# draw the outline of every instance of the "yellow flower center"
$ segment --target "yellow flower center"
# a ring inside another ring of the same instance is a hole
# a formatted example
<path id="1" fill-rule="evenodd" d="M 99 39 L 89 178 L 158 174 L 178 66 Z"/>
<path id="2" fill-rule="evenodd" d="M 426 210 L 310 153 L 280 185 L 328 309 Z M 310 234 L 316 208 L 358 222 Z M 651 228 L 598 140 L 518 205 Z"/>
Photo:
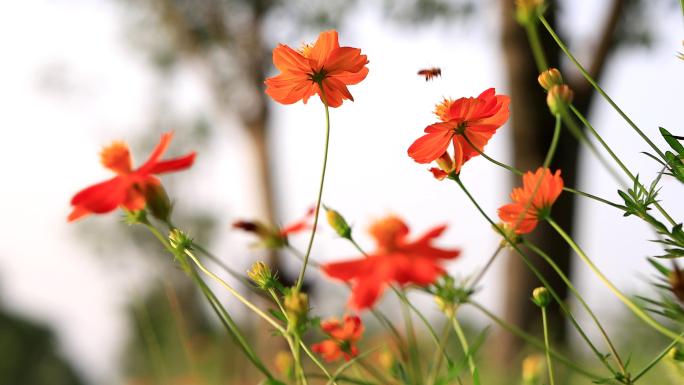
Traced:
<path id="1" fill-rule="evenodd" d="M 313 47 L 313 45 L 309 43 L 303 43 L 299 50 L 299 51 L 304 57 L 309 58 L 310 52 Z"/>
<path id="2" fill-rule="evenodd" d="M 388 217 L 374 222 L 370 227 L 368 231 L 375 239 L 379 246 L 387 251 L 392 251 L 397 248 L 399 240 L 408 234 L 408 229 L 405 223 L 397 217 L 393 216 Z"/>
<path id="3" fill-rule="evenodd" d="M 449 111 L 454 101 L 453 99 L 449 98 L 444 98 L 442 102 L 436 105 L 434 112 L 435 115 L 445 122 L 449 120 Z"/>
<path id="4" fill-rule="evenodd" d="M 129 149 L 125 142 L 117 141 L 103 148 L 100 154 L 100 157 L 102 165 L 118 174 L 129 174 L 132 170 L 131 159 Z"/>

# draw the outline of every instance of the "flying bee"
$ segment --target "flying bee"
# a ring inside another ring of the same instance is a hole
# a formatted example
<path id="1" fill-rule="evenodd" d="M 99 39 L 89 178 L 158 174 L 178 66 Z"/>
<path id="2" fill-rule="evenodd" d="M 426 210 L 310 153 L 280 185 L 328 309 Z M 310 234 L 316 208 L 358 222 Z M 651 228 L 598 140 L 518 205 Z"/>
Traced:
<path id="1" fill-rule="evenodd" d="M 422 69 L 417 72 L 418 75 L 424 76 L 426 81 L 428 81 L 436 77 L 442 76 L 441 75 L 441 68 L 436 67 L 432 67 L 434 68 Z"/>

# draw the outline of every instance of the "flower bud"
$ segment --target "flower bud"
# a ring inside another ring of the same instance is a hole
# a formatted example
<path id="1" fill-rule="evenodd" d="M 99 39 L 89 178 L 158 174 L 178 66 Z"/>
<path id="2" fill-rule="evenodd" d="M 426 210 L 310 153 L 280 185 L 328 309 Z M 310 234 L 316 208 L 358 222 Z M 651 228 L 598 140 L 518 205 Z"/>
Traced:
<path id="1" fill-rule="evenodd" d="M 168 222 L 172 210 L 172 206 L 168 196 L 165 190 L 161 184 L 151 184 L 146 187 L 145 190 L 146 207 L 153 216 L 161 221 Z"/>
<path id="2" fill-rule="evenodd" d="M 343 238 L 347 239 L 351 239 L 351 228 L 348 224 L 345 219 L 340 213 L 335 210 L 326 207 L 327 220 L 329 224 L 338 235 Z"/>
<path id="3" fill-rule="evenodd" d="M 298 325 L 301 321 L 305 319 L 308 312 L 308 298 L 307 294 L 300 292 L 296 290 L 292 290 L 284 296 L 284 307 L 291 325 Z"/>
<path id="4" fill-rule="evenodd" d="M 187 236 L 184 232 L 178 229 L 172 229 L 168 237 L 170 245 L 174 248 L 182 251 L 186 250 L 190 250 L 193 242 L 191 238 Z"/>
<path id="5" fill-rule="evenodd" d="M 543 373 L 544 360 L 542 356 L 538 354 L 526 356 L 522 362 L 522 376 L 523 384 L 528 385 L 537 384 L 541 378 Z"/>
<path id="6" fill-rule="evenodd" d="M 533 290 L 532 295 L 532 301 L 538 306 L 542 308 L 546 307 L 550 304 L 551 300 L 551 295 L 545 287 L 538 287 Z"/>
<path id="7" fill-rule="evenodd" d="M 684 362 L 684 352 L 683 352 L 677 347 L 673 347 L 668 351 L 667 356 L 668 358 L 674 361 Z"/>
<path id="8" fill-rule="evenodd" d="M 292 357 L 291 352 L 282 350 L 277 352 L 275 356 L 275 366 L 279 373 L 285 377 L 289 378 L 293 377 L 294 371 L 294 362 Z"/>
<path id="9" fill-rule="evenodd" d="M 274 287 L 275 278 L 273 274 L 268 265 L 263 262 L 255 262 L 247 272 L 248 277 L 260 288 L 266 290 Z"/>
<path id="10" fill-rule="evenodd" d="M 548 90 L 547 99 L 547 104 L 552 114 L 556 115 L 561 114 L 567 109 L 568 105 L 572 102 L 573 96 L 573 91 L 569 86 L 565 84 L 557 85 L 552 87 Z"/>
<path id="11" fill-rule="evenodd" d="M 555 68 L 551 68 L 541 73 L 538 77 L 538 81 L 541 86 L 547 91 L 554 86 L 563 84 L 563 79 L 561 74 L 559 70 Z"/>
<path id="12" fill-rule="evenodd" d="M 520 236 L 515 231 L 512 227 L 505 223 L 501 222 L 495 226 L 499 229 L 495 231 L 500 230 L 504 238 L 502 241 L 503 244 L 507 246 L 511 246 L 510 243 L 516 244 L 520 242 Z"/>
<path id="13" fill-rule="evenodd" d="M 522 25 L 529 25 L 533 24 L 537 22 L 537 15 L 542 11 L 544 4 L 544 0 L 515 0 L 515 12 L 516 20 Z"/>

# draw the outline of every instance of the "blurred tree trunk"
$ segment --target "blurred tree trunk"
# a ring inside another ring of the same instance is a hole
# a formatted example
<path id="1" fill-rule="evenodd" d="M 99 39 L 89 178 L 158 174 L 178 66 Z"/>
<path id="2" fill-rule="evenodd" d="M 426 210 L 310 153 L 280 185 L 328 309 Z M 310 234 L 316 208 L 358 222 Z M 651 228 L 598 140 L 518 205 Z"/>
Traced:
<path id="1" fill-rule="evenodd" d="M 516 167 L 524 171 L 536 169 L 542 164 L 552 137 L 555 120 L 548 110 L 544 91 L 537 82 L 538 72 L 525 30 L 514 19 L 514 0 L 502 0 L 502 43 L 509 82 L 509 91 L 511 98 L 512 118 L 510 122 L 513 133 L 513 162 Z M 506 320 L 534 334 L 540 332 L 540 312 L 529 299 L 533 289 L 541 284 L 517 254 L 511 253 L 507 262 L 504 295 L 504 311 Z M 551 169 L 561 169 L 566 186 L 577 186 L 579 142 L 564 128 L 557 151 L 551 165 Z M 542 224 L 528 238 L 549 254 L 566 274 L 571 275 L 570 249 L 551 227 Z M 613 36 L 622 8 L 623 0 L 616 0 L 610 10 L 589 69 L 596 80 L 600 77 L 605 61 L 614 46 Z M 582 79 L 571 77 L 578 72 L 568 69 L 562 71 L 565 79 L 575 91 L 574 105 L 586 116 L 594 93 L 590 85 Z M 576 196 L 563 193 L 553 208 L 553 218 L 570 233 L 574 232 Z M 496 351 L 499 362 L 508 365 L 517 361 L 522 342 L 509 333 L 501 333 Z M 534 264 L 563 299 L 567 297 L 567 287 L 549 265 L 531 253 L 527 253 Z M 565 342 L 567 320 L 561 313 L 559 305 L 555 304 L 549 309 L 549 325 L 552 336 L 560 343 Z M 562 53 L 541 25 L 540 35 L 543 48 L 550 66 L 558 68 Z M 550 6 L 545 15 L 551 25 L 555 25 L 557 10 L 555 3 Z M 522 182 L 516 175 L 513 184 L 517 186 Z"/>

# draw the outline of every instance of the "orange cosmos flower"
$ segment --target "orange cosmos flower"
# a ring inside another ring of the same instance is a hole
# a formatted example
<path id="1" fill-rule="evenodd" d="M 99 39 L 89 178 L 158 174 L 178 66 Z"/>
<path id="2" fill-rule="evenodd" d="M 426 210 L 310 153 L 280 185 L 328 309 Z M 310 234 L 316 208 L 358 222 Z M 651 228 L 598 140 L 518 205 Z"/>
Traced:
<path id="1" fill-rule="evenodd" d="M 266 79 L 265 83 L 267 87 L 265 92 L 276 101 L 285 104 L 292 104 L 302 100 L 305 104 L 312 95 L 318 94 L 323 102 L 332 107 L 339 107 L 344 99 L 353 100 L 352 96 L 348 90 L 347 85 L 357 84 L 367 76 L 368 72 L 366 55 L 362 55 L 360 49 L 339 46 L 337 30 L 321 32 L 315 45 L 306 45 L 298 51 L 280 43 L 273 51 L 273 61 L 276 68 L 281 71 L 279 75 Z M 324 95 L 321 92 L 322 86 Z"/>
<path id="2" fill-rule="evenodd" d="M 346 361 L 358 355 L 358 349 L 355 343 L 360 339 L 364 329 L 361 319 L 357 316 L 351 316 L 347 315 L 342 322 L 335 318 L 331 318 L 321 323 L 321 328 L 330 338 L 319 343 L 312 345 L 312 350 L 322 355 L 327 362 L 332 362 L 338 360 L 342 355 Z"/>
<path id="3" fill-rule="evenodd" d="M 154 175 L 186 169 L 192 165 L 196 154 L 193 152 L 181 157 L 167 160 L 159 160 L 166 150 L 173 136 L 173 133 L 163 133 L 160 141 L 146 162 L 136 170 L 132 170 L 132 162 L 128 146 L 123 142 L 114 142 L 109 146 L 104 148 L 101 153 L 101 164 L 118 175 L 113 178 L 91 186 L 78 192 L 71 200 L 73 209 L 67 220 L 74 221 L 92 213 L 99 214 L 111 212 L 120 206 L 130 210 L 142 210 L 146 204 L 148 193 L 160 186 L 160 181 Z"/>
<path id="4" fill-rule="evenodd" d="M 444 157 L 451 159 L 446 150 L 453 141 L 453 160 L 443 164 L 439 162 L 440 168 L 430 170 L 436 178 L 442 179 L 452 172 L 459 173 L 462 166 L 466 161 L 479 154 L 478 148 L 481 152 L 486 144 L 500 126 L 506 122 L 509 116 L 509 97 L 505 95 L 496 95 L 493 87 L 481 93 L 477 98 L 469 97 L 455 100 L 447 99 L 437 105 L 434 113 L 440 118 L 441 122 L 430 125 L 423 130 L 426 134 L 416 140 L 408 149 L 408 155 L 419 163 L 427 164 Z M 476 147 L 469 145 L 468 140 Z M 467 135 L 468 141 L 463 137 Z"/>
<path id="5" fill-rule="evenodd" d="M 390 216 L 373 224 L 369 230 L 377 245 L 376 251 L 365 258 L 326 264 L 322 266 L 322 270 L 329 276 L 352 284 L 352 295 L 348 305 L 353 309 L 360 310 L 372 307 L 385 289 L 388 284 L 395 283 L 404 285 L 412 283 L 421 286 L 429 285 L 446 272 L 440 265 L 441 260 L 452 259 L 461 254 L 459 249 L 443 249 L 432 246 L 433 240 L 440 236 L 446 228 L 446 225 L 438 226 L 431 229 L 423 235 L 412 241 L 408 239 L 409 229 L 403 220 L 395 216 Z"/>
<path id="6" fill-rule="evenodd" d="M 523 175 L 523 188 L 514 188 L 510 196 L 514 203 L 508 204 L 499 208 L 498 213 L 501 220 L 514 229 L 517 234 L 524 234 L 529 233 L 537 226 L 538 220 L 543 219 L 549 215 L 551 207 L 563 190 L 564 184 L 560 175 L 561 171 L 559 169 L 552 175 L 549 169 L 544 169 L 539 167 L 534 174 L 529 171 Z"/>

